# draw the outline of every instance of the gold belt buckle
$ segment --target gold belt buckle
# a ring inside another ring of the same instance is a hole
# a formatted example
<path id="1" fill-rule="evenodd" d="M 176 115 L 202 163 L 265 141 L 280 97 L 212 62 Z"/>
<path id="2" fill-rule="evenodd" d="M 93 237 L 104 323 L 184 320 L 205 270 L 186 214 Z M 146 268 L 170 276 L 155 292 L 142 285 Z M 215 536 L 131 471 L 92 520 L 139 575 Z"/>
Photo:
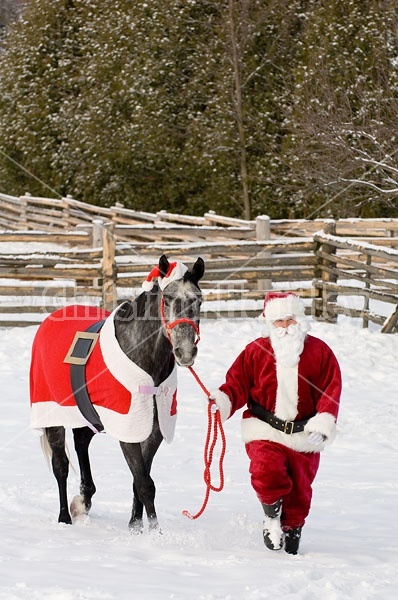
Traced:
<path id="1" fill-rule="evenodd" d="M 294 424 L 294 422 L 292 421 L 285 421 L 284 429 L 283 432 L 289 435 L 293 434 Z"/>

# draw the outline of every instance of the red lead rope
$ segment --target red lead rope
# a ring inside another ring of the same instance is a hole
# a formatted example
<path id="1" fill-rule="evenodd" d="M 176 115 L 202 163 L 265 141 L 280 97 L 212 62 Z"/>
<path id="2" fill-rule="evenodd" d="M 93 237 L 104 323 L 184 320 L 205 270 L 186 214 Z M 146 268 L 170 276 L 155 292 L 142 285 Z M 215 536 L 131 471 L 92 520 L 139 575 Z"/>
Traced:
<path id="1" fill-rule="evenodd" d="M 204 479 L 206 486 L 206 494 L 201 508 L 195 515 L 191 515 L 186 509 L 181 513 L 191 519 L 197 519 L 204 511 L 208 502 L 210 491 L 219 492 L 223 489 L 224 483 L 223 462 L 226 450 L 226 442 L 220 414 L 215 402 L 211 397 L 210 393 L 204 385 L 192 367 L 188 368 L 207 397 L 208 399 L 208 427 L 204 453 L 204 461 L 205 465 L 204 474 Z M 161 305 L 161 317 L 168 337 L 171 343 L 170 331 L 176 326 L 182 323 L 190 324 L 194 329 L 197 336 L 196 345 L 199 341 L 200 337 L 199 328 L 193 320 L 185 318 L 178 319 L 171 323 L 166 322 L 164 311 L 164 300 L 162 296 Z M 222 446 L 219 459 L 219 475 L 220 483 L 218 487 L 214 486 L 211 481 L 211 468 L 214 450 L 218 439 L 218 433 L 220 433 L 222 441 Z"/>
<path id="2" fill-rule="evenodd" d="M 204 481 L 206 485 L 206 491 L 204 500 L 201 508 L 194 516 L 186 510 L 182 511 L 183 515 L 191 519 L 196 519 L 202 515 L 207 505 L 211 491 L 220 492 L 224 486 L 223 462 L 226 450 L 226 442 L 225 435 L 221 419 L 220 412 L 217 408 L 215 402 L 211 399 L 211 395 L 198 376 L 192 367 L 187 367 L 191 372 L 209 400 L 208 407 L 208 427 L 204 451 L 204 461 L 205 465 L 204 474 Z M 219 460 L 219 478 L 220 482 L 219 486 L 214 486 L 211 481 L 211 467 L 213 459 L 214 450 L 216 446 L 218 437 L 218 433 L 220 433 L 222 444 Z"/>

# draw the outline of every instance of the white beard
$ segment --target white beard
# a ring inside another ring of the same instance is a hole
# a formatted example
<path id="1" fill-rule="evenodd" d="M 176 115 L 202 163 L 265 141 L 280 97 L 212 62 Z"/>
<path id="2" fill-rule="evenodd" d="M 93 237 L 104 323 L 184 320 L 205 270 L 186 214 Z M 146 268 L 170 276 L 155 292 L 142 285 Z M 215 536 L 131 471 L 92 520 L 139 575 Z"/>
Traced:
<path id="1" fill-rule="evenodd" d="M 293 324 L 286 328 L 280 327 L 275 327 L 271 322 L 270 327 L 270 339 L 275 355 L 277 363 L 289 367 L 293 367 L 297 366 L 302 352 L 307 331 L 308 328 L 299 323 Z"/>

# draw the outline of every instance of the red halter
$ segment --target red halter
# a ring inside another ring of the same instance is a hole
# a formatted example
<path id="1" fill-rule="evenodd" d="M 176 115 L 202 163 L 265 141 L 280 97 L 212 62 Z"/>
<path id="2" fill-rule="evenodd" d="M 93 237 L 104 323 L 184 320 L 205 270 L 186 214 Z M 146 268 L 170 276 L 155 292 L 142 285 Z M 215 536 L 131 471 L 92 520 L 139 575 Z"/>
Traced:
<path id="1" fill-rule="evenodd" d="M 185 318 L 180 318 L 175 320 L 170 323 L 166 321 L 164 310 L 164 299 L 162 295 L 161 299 L 160 308 L 162 322 L 168 338 L 171 343 L 171 337 L 170 333 L 173 328 L 180 324 L 184 323 L 188 324 L 192 326 L 196 334 L 197 338 L 194 345 L 197 345 L 200 339 L 200 333 L 198 325 L 191 319 Z"/>

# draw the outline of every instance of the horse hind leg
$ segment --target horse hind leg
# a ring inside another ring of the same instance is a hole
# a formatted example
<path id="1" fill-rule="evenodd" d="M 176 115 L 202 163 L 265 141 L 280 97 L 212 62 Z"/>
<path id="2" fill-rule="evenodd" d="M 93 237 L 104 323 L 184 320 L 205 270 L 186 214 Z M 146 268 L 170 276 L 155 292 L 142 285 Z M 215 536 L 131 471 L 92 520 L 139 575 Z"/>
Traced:
<path id="1" fill-rule="evenodd" d="M 59 523 L 71 524 L 72 520 L 69 512 L 67 496 L 67 479 L 69 471 L 69 462 L 65 448 L 65 431 L 64 427 L 50 427 L 45 429 L 45 434 L 51 450 L 51 462 L 54 475 L 58 485 L 60 509 L 58 520 Z"/>
<path id="2" fill-rule="evenodd" d="M 81 480 L 80 485 L 80 495 L 75 496 L 72 501 L 70 509 L 73 517 L 76 518 L 82 515 L 87 515 L 91 507 L 91 501 L 92 497 L 96 491 L 96 488 L 92 476 L 88 450 L 90 442 L 95 434 L 91 429 L 87 427 L 73 429 L 74 442 L 75 450 L 77 454 L 79 464 Z"/>

